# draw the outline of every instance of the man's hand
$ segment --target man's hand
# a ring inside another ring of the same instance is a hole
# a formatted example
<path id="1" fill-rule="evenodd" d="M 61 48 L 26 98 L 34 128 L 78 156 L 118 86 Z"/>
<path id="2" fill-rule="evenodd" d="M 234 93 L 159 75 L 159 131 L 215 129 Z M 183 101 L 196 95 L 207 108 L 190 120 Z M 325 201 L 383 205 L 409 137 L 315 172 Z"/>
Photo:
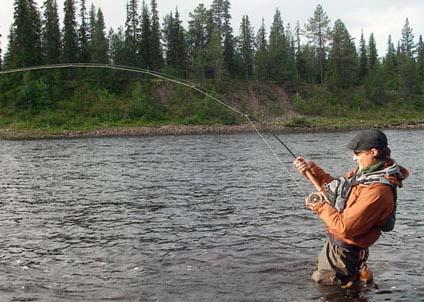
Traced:
<path id="1" fill-rule="evenodd" d="M 299 172 L 300 173 L 304 175 L 305 175 L 306 171 L 310 169 L 314 163 L 313 161 L 306 160 L 305 158 L 301 157 L 297 157 L 293 162 L 294 165 Z"/>

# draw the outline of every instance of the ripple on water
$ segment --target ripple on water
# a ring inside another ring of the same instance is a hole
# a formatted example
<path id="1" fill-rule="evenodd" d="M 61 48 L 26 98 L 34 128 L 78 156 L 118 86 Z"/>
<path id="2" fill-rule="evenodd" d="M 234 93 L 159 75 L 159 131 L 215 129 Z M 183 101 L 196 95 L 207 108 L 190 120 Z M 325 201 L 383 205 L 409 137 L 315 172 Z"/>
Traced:
<path id="1" fill-rule="evenodd" d="M 423 178 L 418 174 L 411 177 L 399 194 L 398 223 L 394 232 L 387 234 L 372 248 L 369 262 L 374 272 L 378 288 L 366 288 L 356 292 L 348 292 L 333 288 L 317 288 L 310 280 L 316 257 L 326 236 L 319 220 L 303 208 L 303 199 L 310 188 L 294 171 L 289 157 L 282 150 L 283 169 L 254 134 L 234 135 L 174 136 L 135 138 L 2 142 L 0 181 L 0 241 L 3 252 L 0 256 L 0 301 L 11 301 L 319 301 L 418 301 L 423 293 L 424 275 L 421 258 L 424 248 L 422 241 L 423 228 L 420 199 Z M 280 134 L 300 154 L 307 154 L 333 173 L 342 173 L 351 163 L 340 141 L 347 139 L 344 133 L 323 133 L 319 134 Z M 398 161 L 417 171 L 423 171 L 423 162 L 408 153 L 408 149 L 424 138 L 424 131 L 388 131 L 389 140 L 403 139 L 402 145 L 393 144 L 392 149 Z"/>

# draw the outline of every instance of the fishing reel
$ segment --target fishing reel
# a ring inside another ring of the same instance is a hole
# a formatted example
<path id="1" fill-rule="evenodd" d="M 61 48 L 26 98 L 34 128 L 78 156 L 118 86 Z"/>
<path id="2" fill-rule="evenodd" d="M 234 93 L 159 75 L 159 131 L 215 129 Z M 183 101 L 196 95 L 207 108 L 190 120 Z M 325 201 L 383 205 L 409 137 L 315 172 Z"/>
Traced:
<path id="1" fill-rule="evenodd" d="M 323 193 L 321 192 L 313 192 L 308 195 L 307 200 L 310 203 L 315 204 L 321 202 L 325 202 L 327 200 Z"/>

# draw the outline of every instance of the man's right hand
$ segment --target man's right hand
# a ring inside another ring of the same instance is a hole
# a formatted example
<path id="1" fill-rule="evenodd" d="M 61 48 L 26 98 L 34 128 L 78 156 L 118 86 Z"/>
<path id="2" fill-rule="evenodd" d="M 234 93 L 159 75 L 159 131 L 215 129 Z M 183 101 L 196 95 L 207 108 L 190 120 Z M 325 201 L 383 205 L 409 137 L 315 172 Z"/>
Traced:
<path id="1" fill-rule="evenodd" d="M 293 162 L 294 165 L 299 172 L 300 173 L 304 175 L 305 175 L 306 171 L 310 170 L 310 169 L 314 163 L 313 161 L 306 160 L 305 158 L 301 157 L 297 157 Z"/>

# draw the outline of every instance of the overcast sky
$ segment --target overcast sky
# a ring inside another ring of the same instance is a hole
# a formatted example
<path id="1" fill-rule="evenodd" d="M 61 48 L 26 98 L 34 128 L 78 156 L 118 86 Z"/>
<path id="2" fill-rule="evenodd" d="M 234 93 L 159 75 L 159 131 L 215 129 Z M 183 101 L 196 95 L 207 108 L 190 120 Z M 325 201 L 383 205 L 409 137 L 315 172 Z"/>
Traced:
<path id="1" fill-rule="evenodd" d="M 377 46 L 381 56 L 385 52 L 388 35 L 391 34 L 395 45 L 400 37 L 402 27 L 408 17 L 416 42 L 420 34 L 424 34 L 424 19 L 421 14 L 424 10 L 424 0 L 357 0 L 353 1 L 331 0 L 318 1 L 314 0 L 231 0 L 232 27 L 238 32 L 242 16 L 247 13 L 256 32 L 263 17 L 269 31 L 276 8 L 281 10 L 284 23 L 289 22 L 293 28 L 298 20 L 302 26 L 306 23 L 308 18 L 312 16 L 314 10 L 318 4 L 322 5 L 333 25 L 335 20 L 340 19 L 344 22 L 352 36 L 356 38 L 357 45 L 359 40 L 362 28 L 367 41 L 369 36 L 373 32 L 377 42 Z M 97 7 L 101 8 L 105 16 L 107 27 L 117 28 L 125 23 L 126 4 L 127 0 L 87 0 L 88 7 L 92 3 Z M 208 8 L 213 0 L 198 1 L 194 0 L 157 0 L 159 12 L 162 20 L 162 17 L 177 7 L 186 27 L 189 13 L 200 3 L 204 3 Z M 4 55 L 10 27 L 13 21 L 13 0 L 0 0 L 0 22 L 1 46 Z M 58 0 L 60 14 L 62 14 L 64 0 Z M 44 1 L 36 0 L 40 8 Z M 145 1 L 150 4 L 150 0 Z"/>

